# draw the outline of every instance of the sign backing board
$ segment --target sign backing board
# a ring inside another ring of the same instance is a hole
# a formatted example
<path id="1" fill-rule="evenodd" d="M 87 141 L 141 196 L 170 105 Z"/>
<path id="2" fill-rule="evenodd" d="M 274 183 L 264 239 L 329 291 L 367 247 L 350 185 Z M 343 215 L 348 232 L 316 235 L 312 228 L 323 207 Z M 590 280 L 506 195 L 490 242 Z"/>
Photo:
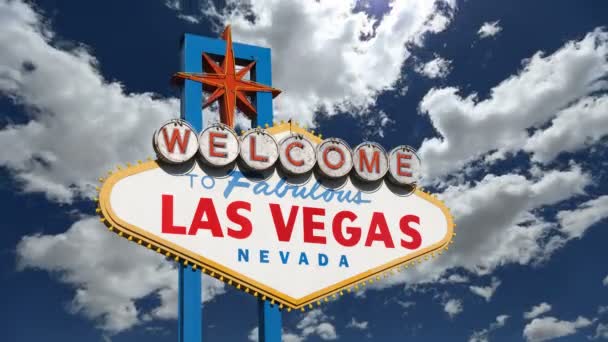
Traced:
<path id="1" fill-rule="evenodd" d="M 220 170 L 194 160 L 190 164 L 172 165 L 157 161 L 149 161 L 112 173 L 102 185 L 99 198 L 102 221 L 120 235 L 226 282 L 246 292 L 291 309 L 304 308 L 350 289 L 356 288 L 430 255 L 441 254 L 453 237 L 454 223 L 449 211 L 441 201 L 418 189 L 411 194 L 385 181 L 365 187 L 352 177 L 336 181 L 322 178 L 313 172 L 296 178 L 285 176 L 277 167 L 255 175 L 237 165 Z M 267 129 L 277 141 L 292 133 L 305 134 L 310 141 L 318 145 L 322 140 L 299 127 L 285 124 Z"/>

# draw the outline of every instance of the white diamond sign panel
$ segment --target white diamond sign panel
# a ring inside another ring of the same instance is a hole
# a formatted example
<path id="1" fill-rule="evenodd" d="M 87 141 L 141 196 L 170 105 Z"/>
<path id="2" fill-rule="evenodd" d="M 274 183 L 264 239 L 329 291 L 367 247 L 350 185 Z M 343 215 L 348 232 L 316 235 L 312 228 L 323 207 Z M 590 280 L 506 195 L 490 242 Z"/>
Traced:
<path id="1" fill-rule="evenodd" d="M 235 164 L 221 169 L 194 159 L 188 163 L 172 165 L 159 161 L 150 161 L 112 173 L 105 181 L 100 192 L 100 211 L 106 224 L 121 235 L 178 261 L 192 266 L 248 292 L 292 308 L 299 308 L 383 274 L 428 254 L 439 252 L 448 245 L 453 235 L 453 222 L 448 210 L 439 200 L 420 190 L 404 190 L 386 179 L 379 182 L 364 184 L 354 175 L 338 180 L 322 177 L 318 171 L 296 177 L 276 166 L 260 172 Z M 317 146 L 320 139 L 312 140 Z"/>

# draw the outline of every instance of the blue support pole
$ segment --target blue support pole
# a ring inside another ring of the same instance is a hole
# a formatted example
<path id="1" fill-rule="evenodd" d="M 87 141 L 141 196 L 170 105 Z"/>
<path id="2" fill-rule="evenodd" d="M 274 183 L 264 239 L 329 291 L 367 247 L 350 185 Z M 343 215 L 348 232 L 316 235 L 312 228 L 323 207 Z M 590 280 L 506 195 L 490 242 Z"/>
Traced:
<path id="1" fill-rule="evenodd" d="M 202 281 L 200 272 L 197 270 L 193 270 L 187 266 L 180 264 L 178 272 L 179 272 L 178 325 L 178 342 L 202 342 L 202 311 L 201 302 L 202 298 L 201 291 Z"/>
<path id="2" fill-rule="evenodd" d="M 270 302 L 259 299 L 258 302 L 258 337 L 260 342 L 281 342 L 282 328 L 282 320 L 281 313 L 277 305 L 270 304 Z"/>
<path id="3" fill-rule="evenodd" d="M 202 281 L 200 271 L 191 269 L 187 266 L 180 263 L 179 268 L 178 329 L 178 342 L 202 342 Z M 202 84 L 195 82 L 186 80 L 182 89 L 181 98 L 181 117 L 190 123 L 196 131 L 202 130 L 203 122 L 203 115 L 201 106 L 202 100 Z M 200 57 L 200 53 L 193 53 L 191 45 L 188 40 L 184 38 L 181 49 L 181 67 L 182 71 L 191 72 L 202 72 L 202 61 Z"/>

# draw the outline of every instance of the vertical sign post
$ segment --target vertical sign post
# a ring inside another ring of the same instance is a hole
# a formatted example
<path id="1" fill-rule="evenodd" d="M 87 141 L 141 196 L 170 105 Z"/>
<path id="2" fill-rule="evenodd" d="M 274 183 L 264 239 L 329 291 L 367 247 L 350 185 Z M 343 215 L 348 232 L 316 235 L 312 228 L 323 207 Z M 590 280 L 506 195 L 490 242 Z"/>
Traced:
<path id="1" fill-rule="evenodd" d="M 202 342 L 202 283 L 201 274 L 198 270 L 189 268 L 187 264 L 179 264 L 178 317 L 178 342 Z M 202 84 L 190 80 L 186 80 L 181 91 L 181 118 L 189 122 L 195 130 L 201 131 L 203 127 L 203 116 L 201 104 L 202 98 Z M 181 48 L 181 67 L 182 71 L 193 72 L 202 72 L 202 61 L 199 53 L 198 57 L 193 53 L 191 44 L 185 36 Z"/>
<path id="2" fill-rule="evenodd" d="M 186 265 L 180 264 L 179 271 L 179 307 L 178 330 L 179 342 L 201 342 L 202 338 L 201 278 L 199 270 L 191 270 Z M 185 34 L 182 43 L 181 51 L 182 71 L 190 73 L 199 73 L 203 72 L 202 59 L 202 53 L 223 56 L 226 50 L 226 41 L 219 39 L 213 39 L 189 34 Z M 255 67 L 251 71 L 251 79 L 259 83 L 270 86 L 272 81 L 271 70 L 271 58 L 270 49 L 238 43 L 233 43 L 233 47 L 235 58 L 242 61 L 256 61 Z M 191 80 L 185 80 L 181 95 L 181 117 L 189 122 L 197 131 L 201 131 L 203 127 L 202 96 L 202 84 Z M 281 342 L 281 313 L 277 305 L 259 299 L 258 305 L 259 325 L 259 342 Z M 255 100 L 257 109 L 257 117 L 252 122 L 252 127 L 271 125 L 273 120 L 272 93 L 257 92 Z"/>

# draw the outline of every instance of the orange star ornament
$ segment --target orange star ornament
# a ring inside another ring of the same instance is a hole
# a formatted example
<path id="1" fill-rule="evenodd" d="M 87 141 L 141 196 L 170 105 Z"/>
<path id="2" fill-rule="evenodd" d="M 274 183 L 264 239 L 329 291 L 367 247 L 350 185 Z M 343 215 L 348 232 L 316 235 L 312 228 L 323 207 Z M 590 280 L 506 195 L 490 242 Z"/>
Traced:
<path id="1" fill-rule="evenodd" d="M 255 65 L 255 60 L 237 72 L 234 53 L 232 44 L 231 29 L 228 25 L 222 34 L 222 39 L 226 40 L 226 49 L 224 58 L 220 65 L 207 54 L 203 52 L 203 73 L 198 73 L 178 72 L 172 77 L 176 81 L 191 80 L 203 84 L 203 91 L 211 93 L 204 103 L 202 108 L 206 108 L 216 101 L 219 101 L 220 113 L 220 119 L 222 123 L 234 128 L 235 116 L 236 107 L 250 119 L 255 119 L 257 112 L 255 107 L 247 97 L 249 95 L 253 95 L 258 92 L 268 92 L 272 93 L 273 98 L 280 94 L 280 90 L 252 81 L 243 79 L 247 74 Z"/>

